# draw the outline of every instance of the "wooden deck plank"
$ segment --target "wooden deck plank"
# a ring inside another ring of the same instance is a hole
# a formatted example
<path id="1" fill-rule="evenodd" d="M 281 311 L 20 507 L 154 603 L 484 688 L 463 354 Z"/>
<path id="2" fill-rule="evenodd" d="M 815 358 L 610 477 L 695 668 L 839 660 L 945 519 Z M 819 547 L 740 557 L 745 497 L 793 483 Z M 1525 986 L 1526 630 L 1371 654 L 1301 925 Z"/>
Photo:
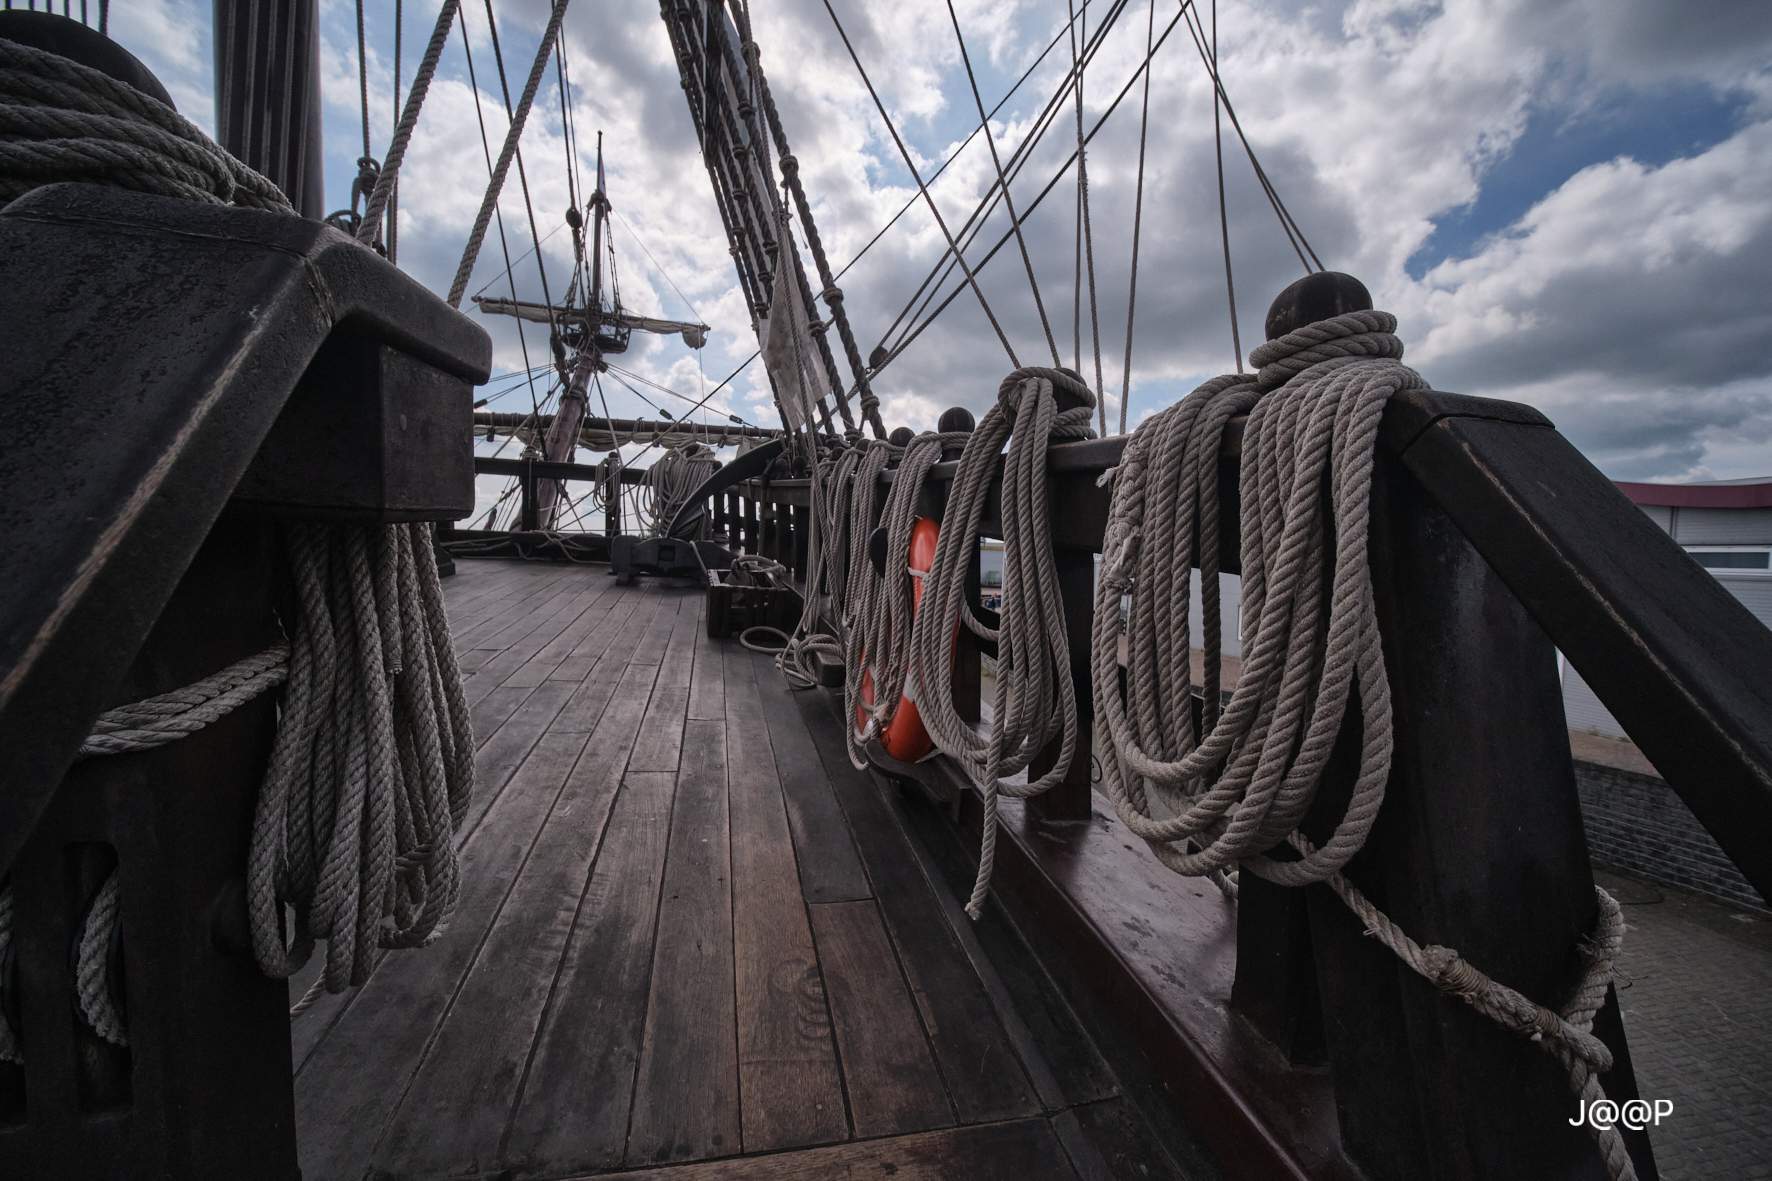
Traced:
<path id="1" fill-rule="evenodd" d="M 307 1059 L 295 1082 L 301 1165 L 305 1181 L 361 1181 L 386 1122 L 398 1104 L 462 978 L 474 960 L 511 885 L 584 743 L 580 735 L 539 745 L 515 777 L 519 789 L 503 795 L 462 849 L 462 895 L 448 931 L 426 950 L 385 956 L 331 1031 Z"/>
<path id="2" fill-rule="evenodd" d="M 633 665 L 614 701 L 591 735 L 549 733 L 542 741 L 585 751 L 568 775 L 479 955 L 463 982 L 376 1153 L 377 1163 L 397 1173 L 423 1176 L 468 1173 L 497 1159 L 507 1120 L 570 934 L 622 775 L 623 755 L 633 740 L 651 680 L 649 667 Z"/>
<path id="3" fill-rule="evenodd" d="M 626 1156 L 629 1165 L 704 1158 L 734 1152 L 740 1143 L 739 1100 L 735 1042 L 732 909 L 724 726 L 712 721 L 691 722 L 684 763 L 679 776 L 662 891 L 646 1027 Z"/>
<path id="4" fill-rule="evenodd" d="M 577 1169 L 603 1169 L 619 1165 L 624 1151 L 649 994 L 657 913 L 676 776 L 658 773 L 629 773 L 624 779 L 560 969 L 556 990 L 535 1045 L 532 1062 L 513 1116 L 501 1162 L 530 1175 L 557 1175 Z"/>
<path id="5" fill-rule="evenodd" d="M 768 1156 L 732 1159 L 636 1172 L 624 1175 L 634 1181 L 827 1181 L 837 1178 L 890 1178 L 894 1181 L 1075 1181 L 1076 1176 L 1048 1122 L 1041 1120 L 1021 1121 L 938 1131 Z"/>
<path id="6" fill-rule="evenodd" d="M 548 682 L 572 685 L 572 694 L 553 724 L 554 728 L 591 729 L 630 662 L 631 653 L 621 644 L 620 637 L 636 626 L 643 626 L 658 603 L 652 599 L 635 596 L 635 609 L 623 620 L 616 621 L 619 628 L 617 635 L 602 640 L 603 650 L 595 661 L 587 663 L 578 683 L 562 680 Z"/>
<path id="7" fill-rule="evenodd" d="M 819 961 L 823 970 L 856 1137 L 894 1135 L 949 1125 L 956 1122 L 916 1011 L 874 901 L 809 905 Z"/>
<path id="8" fill-rule="evenodd" d="M 476 756 L 476 778 L 473 799 L 461 830 L 468 832 L 477 824 L 557 716 L 571 694 L 572 686 L 558 683 L 545 683 L 532 690 L 506 721 L 482 741 Z"/>
<path id="9" fill-rule="evenodd" d="M 701 626 L 705 601 L 705 596 L 674 596 L 678 608 L 662 661 L 659 683 L 661 687 L 680 688 L 687 691 L 691 684 L 693 664 L 696 651 L 696 635 Z"/>
<path id="10" fill-rule="evenodd" d="M 560 594 L 563 586 L 569 585 L 566 572 L 552 572 L 551 576 L 539 579 L 514 581 L 507 592 L 485 602 L 472 619 L 463 619 L 454 634 L 460 648 L 494 647 L 503 650 L 514 637 L 505 634 L 528 623 L 533 626 L 542 610 Z"/>
<path id="11" fill-rule="evenodd" d="M 799 885 L 787 821 L 752 661 L 735 645 L 726 651 L 727 777 L 731 810 L 739 1070 L 745 1152 L 768 1151 L 843 1140 L 848 1133 L 841 1082 L 821 975 Z"/>
<path id="12" fill-rule="evenodd" d="M 971 1123 L 1031 1115 L 1041 1110 L 1040 1099 L 998 1017 L 989 994 L 942 914 L 934 890 L 946 884 L 929 882 L 872 774 L 854 769 L 845 759 L 839 722 L 816 693 L 795 696 L 794 709 L 809 730 L 854 831 L 885 920 L 961 1122 Z"/>
<path id="13" fill-rule="evenodd" d="M 633 658 L 636 662 L 657 664 L 662 663 L 683 597 L 673 590 L 649 580 L 640 587 L 642 593 L 660 598 L 658 612 L 644 632 L 639 633 L 634 643 Z"/>
<path id="14" fill-rule="evenodd" d="M 719 719 L 725 716 L 724 662 L 723 653 L 728 643 L 708 637 L 706 633 L 706 608 L 705 597 L 698 612 L 688 716 L 692 719 Z"/>
<path id="15" fill-rule="evenodd" d="M 831 777 L 795 703 L 795 694 L 766 656 L 751 654 L 783 792 L 805 900 L 810 903 L 849 901 L 871 897 L 873 893 L 846 820 L 832 788 Z"/>
<path id="16" fill-rule="evenodd" d="M 598 610 L 589 587 L 563 591 L 537 613 L 541 620 L 517 636 L 509 630 L 499 633 L 499 640 L 504 646 L 502 651 L 463 683 L 469 704 L 508 681 L 515 685 L 524 682 L 511 680 L 540 650 L 572 626 L 585 612 Z M 546 678 L 536 677 L 529 683 L 536 683 Z"/>
<path id="17" fill-rule="evenodd" d="M 614 648 L 626 656 L 629 646 L 625 641 L 631 638 L 633 628 L 648 623 L 657 609 L 659 603 L 654 597 L 632 593 L 631 588 L 616 588 L 618 592 L 611 597 L 609 609 L 598 624 L 581 638 L 549 674 L 549 679 L 581 682 L 608 651 Z"/>
<path id="18" fill-rule="evenodd" d="M 661 686 L 655 690 L 632 757 L 631 766 L 635 771 L 677 771 L 683 742 L 689 689 Z"/>
<path id="19" fill-rule="evenodd" d="M 575 650 L 579 643 L 603 625 L 614 603 L 627 600 L 613 584 L 613 579 L 586 587 L 583 593 L 586 606 L 571 623 L 536 649 L 523 664 L 506 677 L 504 685 L 533 685 L 550 678 L 555 669 Z"/>

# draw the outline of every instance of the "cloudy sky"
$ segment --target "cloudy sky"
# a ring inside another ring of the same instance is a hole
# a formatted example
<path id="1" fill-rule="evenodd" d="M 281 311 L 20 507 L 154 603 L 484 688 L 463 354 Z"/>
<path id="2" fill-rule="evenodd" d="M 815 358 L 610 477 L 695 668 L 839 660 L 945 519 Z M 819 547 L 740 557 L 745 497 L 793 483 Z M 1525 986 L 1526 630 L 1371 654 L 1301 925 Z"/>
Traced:
<path id="1" fill-rule="evenodd" d="M 1610 477 L 1670 481 L 1772 474 L 1772 6 L 1747 0 L 1472 0 L 1323 3 L 1221 0 L 1216 16 L 1221 75 L 1251 146 L 1323 265 L 1356 274 L 1400 321 L 1409 360 L 1438 388 L 1536 404 Z M 1111 417 L 1119 415 L 1147 21 L 1172 30 L 1153 60 L 1129 415 L 1132 425 L 1234 362 L 1221 244 L 1211 85 L 1175 0 L 1127 0 L 1086 72 L 1084 122 L 1092 127 L 1132 82 L 1087 153 L 1101 360 Z M 616 364 L 695 399 L 750 356 L 753 338 L 657 4 L 576 1 L 566 18 L 570 103 L 584 175 L 603 131 L 623 303 L 641 312 L 713 325 L 705 350 L 648 337 Z M 843 266 L 918 192 L 820 0 L 752 0 L 756 36 L 829 253 Z M 932 191 L 950 226 L 960 225 L 995 177 L 982 136 L 954 155 L 979 121 L 944 0 L 830 1 L 925 177 L 954 156 Z M 399 264 L 438 291 L 447 290 L 489 171 L 459 27 L 443 59 L 402 173 Z M 954 0 L 987 110 L 1059 39 L 991 123 L 1004 157 L 1021 143 L 1071 63 L 1065 0 Z M 878 379 L 887 424 L 928 427 L 948 404 L 983 409 L 1011 362 L 970 294 L 963 294 Z M 1095 373 L 1089 303 L 1075 313 L 1075 176 L 1061 169 L 1077 138 L 1074 111 L 1049 130 L 1011 191 L 1022 209 L 1057 175 L 1059 181 L 1027 221 L 1028 249 L 1064 363 L 1072 363 L 1075 316 L 1084 373 Z M 1267 302 L 1304 271 L 1227 123 L 1224 150 L 1227 217 L 1243 353 L 1260 343 Z M 118 0 L 111 32 L 160 74 L 187 116 L 211 126 L 208 0 Z M 841 279 L 864 354 L 881 339 L 945 247 L 933 218 L 918 204 Z M 535 219 L 556 294 L 567 268 L 567 156 L 560 90 L 551 67 L 522 143 Z M 329 204 L 344 207 L 361 142 L 354 3 L 322 0 Z M 981 273 L 981 286 L 1024 364 L 1051 360 L 1021 259 L 1011 243 Z M 394 4 L 370 0 L 368 28 L 372 150 L 384 153 L 393 121 Z M 520 89 L 547 15 L 546 0 L 493 0 L 511 90 Z M 463 15 L 493 154 L 507 127 L 483 0 L 466 0 Z M 514 171 L 501 205 L 519 295 L 540 296 L 523 193 Z M 757 364 L 709 404 L 765 426 L 777 421 Z M 406 2 L 402 71 L 408 80 L 436 15 L 432 4 Z M 503 251 L 491 236 L 468 291 L 509 294 Z M 489 318 L 500 374 L 526 367 L 514 324 Z M 641 397 L 608 380 L 610 412 L 651 414 Z M 505 379 L 493 408 L 529 409 L 528 385 Z M 689 403 L 629 378 L 653 402 L 679 414 Z M 1114 11 L 1112 0 L 1092 0 L 1083 16 L 1091 30 Z M 530 364 L 545 361 L 545 337 L 530 332 Z M 994 243 L 1009 225 L 998 211 L 982 239 Z"/>

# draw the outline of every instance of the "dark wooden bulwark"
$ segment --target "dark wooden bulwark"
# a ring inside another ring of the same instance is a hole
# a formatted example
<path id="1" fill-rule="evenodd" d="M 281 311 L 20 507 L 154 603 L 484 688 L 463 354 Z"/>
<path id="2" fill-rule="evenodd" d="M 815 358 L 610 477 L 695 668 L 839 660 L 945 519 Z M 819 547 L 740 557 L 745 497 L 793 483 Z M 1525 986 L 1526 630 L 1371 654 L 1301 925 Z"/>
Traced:
<path id="1" fill-rule="evenodd" d="M 468 1176 L 559 1177 L 617 1168 L 696 1178 L 885 1176 L 1025 1179 L 1126 1176 L 1217 1177 L 1217 1169 L 1174 1117 L 1140 1106 L 1151 1085 L 1096 1035 L 1000 916 L 975 929 L 958 912 L 959 892 L 909 834 L 896 791 L 847 764 L 825 696 L 791 693 L 768 657 L 707 637 L 703 587 L 649 578 L 622 589 L 601 568 L 465 559 L 446 588 L 479 740 L 479 790 L 463 836 L 463 898 L 446 934 L 426 951 L 385 956 L 360 992 L 323 1001 L 293 1028 L 301 1167 L 307 1181 Z"/>

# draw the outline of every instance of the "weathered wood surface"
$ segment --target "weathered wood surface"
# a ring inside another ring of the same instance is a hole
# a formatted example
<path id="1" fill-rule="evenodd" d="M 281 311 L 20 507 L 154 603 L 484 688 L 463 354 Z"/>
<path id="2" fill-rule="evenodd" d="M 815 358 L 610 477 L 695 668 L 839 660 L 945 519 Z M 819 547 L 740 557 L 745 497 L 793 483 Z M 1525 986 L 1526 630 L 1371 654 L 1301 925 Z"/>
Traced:
<path id="1" fill-rule="evenodd" d="M 1101 1161 L 1136 1162 L 1129 1175 L 1179 1176 L 1138 1117 L 1108 1119 L 1102 1101 L 1125 1105 L 1113 1084 L 1057 1087 L 1042 1044 L 1049 1018 L 1016 1012 L 1023 965 L 992 966 L 919 865 L 888 789 L 847 765 L 837 732 L 808 695 L 790 694 L 769 661 L 706 635 L 702 588 L 649 579 L 618 589 L 602 568 L 462 558 L 444 590 L 474 705 L 479 777 L 474 803 L 460 833 L 463 893 L 449 928 L 430 948 L 385 954 L 361 990 L 323 1000 L 292 1029 L 301 1163 L 306 1181 L 503 1176 L 515 1181 L 613 1171 L 686 1179 L 843 1176 L 1072 1178 L 1101 1176 Z"/>

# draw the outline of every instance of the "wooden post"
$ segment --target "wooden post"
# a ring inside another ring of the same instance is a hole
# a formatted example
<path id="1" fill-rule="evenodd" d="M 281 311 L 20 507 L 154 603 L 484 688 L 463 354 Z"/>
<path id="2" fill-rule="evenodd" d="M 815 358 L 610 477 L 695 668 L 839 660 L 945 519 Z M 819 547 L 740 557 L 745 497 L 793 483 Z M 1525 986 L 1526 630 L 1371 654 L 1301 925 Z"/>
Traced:
<path id="1" fill-rule="evenodd" d="M 793 526 L 792 567 L 795 578 L 807 584 L 807 594 L 815 593 L 815 589 L 810 585 L 815 573 L 809 570 L 809 551 L 811 520 L 811 510 L 809 506 L 796 505 L 790 508 Z"/>
<path id="2" fill-rule="evenodd" d="M 1371 556 L 1379 622 L 1393 703 L 1395 744 L 1387 797 L 1364 850 L 1346 867 L 1346 876 L 1418 943 L 1449 946 L 1492 978 L 1555 1010 L 1565 1002 L 1583 970 L 1578 944 L 1593 930 L 1597 907 L 1562 711 L 1554 648 L 1536 622 L 1398 459 L 1381 448 L 1374 483 Z M 1490 1181 L 1529 1176 L 1600 1180 L 1607 1174 L 1589 1133 L 1569 1124 L 1577 1109 L 1562 1066 L 1527 1038 L 1502 1029 L 1462 1001 L 1445 997 L 1374 940 L 1327 886 L 1315 886 L 1307 900 L 1327 1044 L 1345 1150 L 1375 1181 L 1428 1176 Z M 1357 725 L 1343 736 L 1306 831 L 1319 841 L 1345 801 L 1354 769 Z M 1616 1061 L 1602 1081 L 1609 1097 L 1622 1103 L 1638 1096 L 1613 995 L 1595 1025 Z M 1626 1132 L 1640 1178 L 1657 1176 L 1645 1136 Z"/>
<path id="3" fill-rule="evenodd" d="M 539 507 L 537 497 L 536 479 L 533 470 L 533 461 L 526 461 L 523 473 L 520 477 L 520 523 L 522 531 L 531 532 L 539 529 Z"/>
<path id="4" fill-rule="evenodd" d="M 621 534 L 623 525 L 621 496 L 623 491 L 621 460 L 619 451 L 610 451 L 610 457 L 613 468 L 609 485 L 605 491 L 605 536 L 610 541 Z"/>
<path id="5" fill-rule="evenodd" d="M 276 693 L 266 693 L 190 736 L 150 751 L 88 759 L 74 766 L 10 868 L 24 1067 L 0 1064 L 0 1078 L 23 1084 L 1 1088 L 22 1100 L 13 1112 L 0 1100 L 0 1174 L 9 1177 L 178 1177 L 206 1181 L 252 1176 L 296 1181 L 288 984 L 261 974 L 251 951 L 244 879 L 254 808 L 275 732 Z M 118 704 L 177 689 L 275 643 L 282 634 L 272 610 L 273 548 L 268 524 L 223 520 L 198 552 L 112 699 Z M 116 973 L 130 1044 L 115 1046 L 92 1031 L 74 1008 L 73 939 L 100 885 L 114 868 L 119 872 L 121 920 Z"/>

